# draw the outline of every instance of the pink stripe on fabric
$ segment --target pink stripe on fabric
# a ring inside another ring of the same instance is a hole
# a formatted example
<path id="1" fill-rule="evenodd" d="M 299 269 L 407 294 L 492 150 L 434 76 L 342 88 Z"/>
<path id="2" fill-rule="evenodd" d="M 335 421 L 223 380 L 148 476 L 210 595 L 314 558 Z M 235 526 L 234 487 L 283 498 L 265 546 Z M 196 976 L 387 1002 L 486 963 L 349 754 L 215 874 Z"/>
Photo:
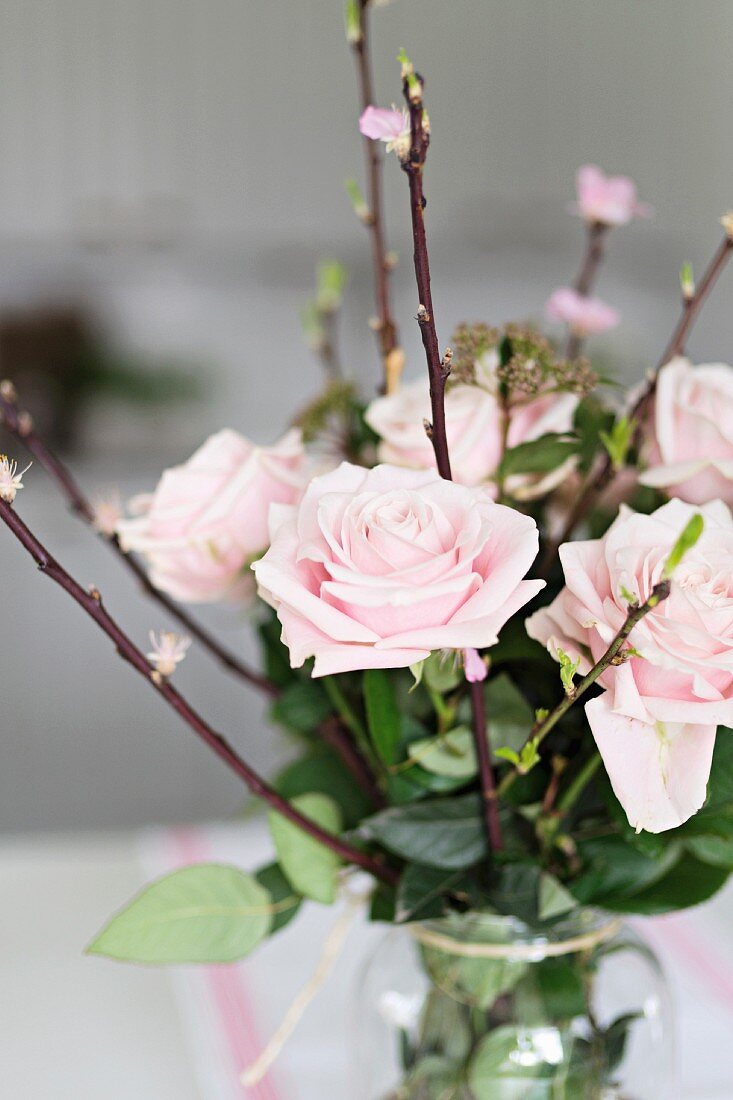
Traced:
<path id="1" fill-rule="evenodd" d="M 247 1097 L 251 1100 L 281 1100 L 281 1096 L 272 1078 L 272 1072 L 268 1073 L 258 1085 L 248 1089 L 239 1082 L 239 1075 L 256 1059 L 262 1048 L 251 999 L 246 990 L 241 967 L 231 964 L 204 967 L 204 972 L 231 1060 L 233 1096 Z M 205 836 L 193 830 L 183 828 L 171 830 L 174 861 L 178 867 L 214 859 L 214 854 L 208 848 Z"/>
<path id="2" fill-rule="evenodd" d="M 684 922 L 686 918 L 678 916 L 654 920 L 651 924 L 652 937 L 657 938 L 662 946 L 686 965 L 692 973 L 696 974 L 729 1009 L 733 1009 L 733 971 L 718 955 L 708 951 L 703 945 L 701 931 L 696 931 L 694 936 L 686 931 Z"/>

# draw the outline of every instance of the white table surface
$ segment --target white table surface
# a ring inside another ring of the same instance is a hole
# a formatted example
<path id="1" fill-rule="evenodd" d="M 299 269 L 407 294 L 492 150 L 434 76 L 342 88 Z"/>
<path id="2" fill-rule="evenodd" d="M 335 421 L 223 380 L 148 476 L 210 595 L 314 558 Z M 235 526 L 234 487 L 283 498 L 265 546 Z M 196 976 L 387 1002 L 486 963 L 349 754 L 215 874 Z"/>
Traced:
<path id="1" fill-rule="evenodd" d="M 201 970 L 169 971 L 119 965 L 82 954 L 82 948 L 108 916 L 134 894 L 150 875 L 160 837 L 130 833 L 99 836 L 44 836 L 5 838 L 0 844 L 0 1096 L 5 1100 L 208 1100 L 248 1094 L 218 1082 L 196 1005 L 190 1004 Z M 733 933 L 733 889 L 728 889 L 706 907 L 653 924 L 649 934 L 664 957 L 677 1003 L 681 1052 L 680 1100 L 730 1100 L 733 1096 Z M 348 1100 L 348 1034 L 356 974 L 380 931 L 358 927 L 353 932 L 328 986 L 307 1012 L 276 1070 L 274 1091 L 261 1094 L 281 1100 Z M 257 1007 L 257 1028 L 266 1039 L 315 965 L 332 915 L 312 906 L 286 931 L 244 964 L 250 999 Z M 243 867 L 255 868 L 268 857 L 268 842 L 258 822 L 234 829 L 214 827 L 209 835 L 220 836 L 223 859 L 236 849 Z"/>

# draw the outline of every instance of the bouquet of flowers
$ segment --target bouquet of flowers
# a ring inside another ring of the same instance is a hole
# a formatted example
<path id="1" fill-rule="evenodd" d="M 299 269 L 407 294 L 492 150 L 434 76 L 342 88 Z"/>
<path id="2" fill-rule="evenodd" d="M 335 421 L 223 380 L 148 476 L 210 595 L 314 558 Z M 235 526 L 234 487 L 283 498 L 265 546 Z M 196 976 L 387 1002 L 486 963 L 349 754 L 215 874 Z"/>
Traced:
<path id="1" fill-rule="evenodd" d="M 698 903 L 722 887 L 733 866 L 733 690 L 733 414 L 733 370 L 722 364 L 695 366 L 684 356 L 686 341 L 709 292 L 733 250 L 733 214 L 723 217 L 723 238 L 700 280 L 683 266 L 681 317 L 655 369 L 623 402 L 610 402 L 585 340 L 617 323 L 617 312 L 591 294 L 611 231 L 647 213 L 631 181 L 588 165 L 578 172 L 576 212 L 587 227 L 587 249 L 575 284 L 552 292 L 546 317 L 567 330 L 560 343 L 527 324 L 459 323 L 448 346 L 441 345 L 431 290 L 424 183 L 430 138 L 423 79 L 401 51 L 402 109 L 374 106 L 366 25 L 373 0 L 348 0 L 347 37 L 358 64 L 368 195 L 348 183 L 355 210 L 371 236 L 382 391 L 374 399 L 340 370 L 332 332 L 345 280 L 338 264 L 323 265 L 318 296 L 306 313 L 307 334 L 326 365 L 326 388 L 273 446 L 255 445 L 234 430 L 220 431 L 123 514 L 113 501 L 93 505 L 37 434 L 10 381 L 0 387 L 1 422 L 55 480 L 79 514 L 185 631 L 153 635 L 149 653 L 139 647 L 107 609 L 98 590 L 83 588 L 23 521 L 15 503 L 25 475 L 8 457 L 0 460 L 0 518 L 38 567 L 69 594 L 148 684 L 268 808 L 275 859 L 259 871 L 212 864 L 182 869 L 152 884 L 101 931 L 89 950 L 113 958 L 149 963 L 229 961 L 241 958 L 292 920 L 305 898 L 326 905 L 357 891 L 372 919 L 412 927 L 430 987 L 413 1012 L 399 991 L 380 1002 L 401 1036 L 399 1077 L 390 1095 L 402 1097 L 583 1097 L 612 1095 L 639 1012 L 602 1020 L 593 999 L 603 956 L 610 954 L 617 925 L 608 914 L 665 912 Z M 271 783 L 262 778 L 174 687 L 175 670 L 193 640 L 272 701 L 271 716 L 297 739 L 297 758 Z M 428 368 L 408 382 L 389 294 L 394 262 L 384 238 L 381 143 L 406 178 L 414 244 L 416 314 Z M 252 669 L 209 634 L 182 605 L 224 600 L 248 605 L 261 643 L 262 669 Z M 551 1058 L 532 1037 L 538 1020 L 560 1030 L 560 1054 Z M 519 943 L 508 943 L 506 918 L 522 929 Z"/>

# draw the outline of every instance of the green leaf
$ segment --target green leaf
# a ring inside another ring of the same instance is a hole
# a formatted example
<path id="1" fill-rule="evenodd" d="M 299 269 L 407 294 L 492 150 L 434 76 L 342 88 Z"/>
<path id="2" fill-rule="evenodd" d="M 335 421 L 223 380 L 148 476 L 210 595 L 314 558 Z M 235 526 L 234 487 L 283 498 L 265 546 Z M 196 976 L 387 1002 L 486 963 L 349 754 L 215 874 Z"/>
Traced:
<path id="1" fill-rule="evenodd" d="M 454 690 L 463 679 L 460 667 L 457 662 L 455 652 L 439 650 L 433 652 L 422 663 L 422 677 L 426 683 L 433 691 L 445 694 Z"/>
<path id="2" fill-rule="evenodd" d="M 398 923 L 413 920 L 422 920 L 442 916 L 445 911 L 445 894 L 458 887 L 463 880 L 465 872 L 461 869 L 455 870 L 447 870 L 416 863 L 410 863 L 402 874 L 398 887 L 395 919 Z"/>
<path id="3" fill-rule="evenodd" d="M 553 1079 L 557 1067 L 545 1061 L 541 1047 L 534 1048 L 532 1031 L 509 1025 L 504 1025 L 494 1029 L 481 1041 L 469 1066 L 468 1078 L 475 1100 L 551 1100 L 553 1093 Z"/>
<path id="4" fill-rule="evenodd" d="M 534 719 L 533 710 L 507 673 L 502 673 L 488 681 L 485 689 L 486 707 L 492 744 L 519 752 L 532 728 Z"/>
<path id="5" fill-rule="evenodd" d="M 660 914 L 691 907 L 709 899 L 724 885 L 730 874 L 730 868 L 704 863 L 688 854 L 683 854 L 668 873 L 648 887 L 631 895 L 605 895 L 602 905 L 611 911 L 626 912 L 648 915 Z"/>
<path id="6" fill-rule="evenodd" d="M 540 875 L 538 906 L 539 920 L 550 920 L 569 912 L 577 906 L 576 900 L 568 890 L 551 874 L 544 872 Z"/>
<path id="7" fill-rule="evenodd" d="M 674 544 L 665 562 L 662 574 L 662 580 L 671 578 L 687 552 L 695 546 L 704 531 L 704 518 L 700 513 L 696 513 L 690 519 Z"/>
<path id="8" fill-rule="evenodd" d="M 345 828 L 352 828 L 372 812 L 373 807 L 371 801 L 338 756 L 326 745 L 316 744 L 308 753 L 287 766 L 279 775 L 274 784 L 277 791 L 285 798 L 289 800 L 306 793 L 316 792 L 328 795 L 338 804 Z"/>
<path id="9" fill-rule="evenodd" d="M 632 444 L 637 426 L 636 421 L 626 416 L 622 416 L 614 422 L 609 432 L 599 430 L 599 436 L 610 458 L 615 471 L 620 471 L 626 463 L 627 456 Z"/>
<path id="10" fill-rule="evenodd" d="M 617 908 L 623 899 L 630 899 L 663 877 L 674 865 L 679 857 L 680 848 L 679 844 L 671 844 L 658 856 L 649 856 L 616 835 L 580 842 L 578 849 L 584 868 L 579 877 L 568 883 L 569 890 L 582 904 L 595 904 L 605 906 L 608 898 L 615 899 Z M 635 911 L 632 905 L 629 911 Z"/>
<path id="11" fill-rule="evenodd" d="M 409 756 L 428 771 L 443 776 L 468 779 L 477 774 L 477 763 L 472 731 L 466 727 L 460 726 L 440 736 L 422 739 L 411 743 L 408 750 Z"/>
<path id="12" fill-rule="evenodd" d="M 574 686 L 573 681 L 579 667 L 581 658 L 579 655 L 574 662 L 568 654 L 558 647 L 557 650 L 557 655 L 560 665 L 560 673 L 562 685 L 564 690 L 567 695 L 573 695 L 574 691 Z"/>
<path id="13" fill-rule="evenodd" d="M 295 681 L 287 687 L 272 705 L 270 713 L 273 721 L 297 733 L 311 733 L 326 718 L 331 714 L 332 708 L 329 700 L 321 685 L 315 680 Z"/>
<path id="14" fill-rule="evenodd" d="M 150 884 L 108 923 L 86 949 L 88 953 L 101 955 L 123 961 L 152 964 L 228 962 L 245 957 L 270 932 L 273 916 L 270 894 L 252 876 L 233 866 L 209 863 L 180 869 Z"/>
<path id="15" fill-rule="evenodd" d="M 531 440 L 508 449 L 505 453 L 500 464 L 499 473 L 502 479 L 516 474 L 545 473 L 557 468 L 578 450 L 579 444 L 577 437 L 564 433 L 548 433 L 535 440 Z"/>
<path id="16" fill-rule="evenodd" d="M 362 837 L 378 841 L 390 851 L 409 861 L 447 869 L 466 868 L 487 855 L 487 844 L 481 814 L 480 801 L 477 795 L 472 794 L 459 797 L 429 800 L 384 810 L 363 822 L 359 832 Z"/>
<path id="17" fill-rule="evenodd" d="M 271 935 L 283 928 L 293 919 L 299 910 L 302 900 L 301 896 L 295 893 L 291 885 L 276 862 L 262 868 L 255 873 L 255 879 L 269 893 L 272 904 L 272 923 L 269 935 Z"/>
<path id="18" fill-rule="evenodd" d="M 335 853 L 275 811 L 269 811 L 268 816 L 269 825 L 280 865 L 285 875 L 296 891 L 304 896 L 325 904 L 331 904 L 335 901 L 337 874 L 341 861 Z M 305 816 L 328 832 L 337 835 L 342 829 L 341 816 L 336 801 L 325 795 L 313 792 L 301 795 L 291 800 L 291 804 Z"/>
<path id="19" fill-rule="evenodd" d="M 379 758 L 387 765 L 395 762 L 401 734 L 401 717 L 392 680 L 384 669 L 369 669 L 364 672 L 363 681 L 364 699 L 368 726 L 371 739 Z"/>

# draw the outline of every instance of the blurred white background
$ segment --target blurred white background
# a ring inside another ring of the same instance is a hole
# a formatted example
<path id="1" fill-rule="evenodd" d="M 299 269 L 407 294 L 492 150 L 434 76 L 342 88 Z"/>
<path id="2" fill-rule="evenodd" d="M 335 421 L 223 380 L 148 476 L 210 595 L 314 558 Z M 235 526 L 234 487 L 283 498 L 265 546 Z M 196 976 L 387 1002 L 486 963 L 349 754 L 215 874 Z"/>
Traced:
<path id="1" fill-rule="evenodd" d="M 368 318 L 371 308 L 367 244 L 344 195 L 342 180 L 363 170 L 352 62 L 344 41 L 340 0 L 34 0 L 2 0 L 0 17 L 0 319 L 62 309 L 78 310 L 109 354 L 180 365 L 200 377 L 202 391 L 197 401 L 144 408 L 100 398 L 85 407 L 74 464 L 90 492 L 118 483 L 125 494 L 151 486 L 162 465 L 184 459 L 207 434 L 226 423 L 266 442 L 279 434 L 292 411 L 319 387 L 318 369 L 301 341 L 298 310 L 310 293 L 318 257 L 337 256 L 352 274 L 341 328 L 345 360 L 369 393 L 378 376 Z M 731 136 L 733 6 L 729 0 L 450 0 L 398 0 L 374 13 L 374 50 L 380 106 L 400 97 L 396 49 L 404 44 L 425 76 L 433 138 L 426 181 L 437 321 L 444 342 L 457 321 L 537 317 L 551 288 L 575 276 L 583 230 L 567 213 L 576 165 L 589 161 L 634 177 L 657 216 L 614 234 L 598 292 L 624 313 L 622 327 L 592 347 L 638 377 L 659 352 L 677 312 L 677 272 L 685 259 L 700 269 L 719 238 L 718 216 L 733 203 L 733 142 Z M 240 788 L 133 676 L 63 595 L 37 576 L 19 549 L 2 536 L 3 703 L 0 712 L 0 829 L 12 830 L 119 826 L 224 815 L 240 807 Z M 143 602 L 109 556 L 65 512 L 40 470 L 33 468 L 18 507 L 83 582 L 95 582 L 139 643 L 164 623 L 155 608 Z M 256 763 L 269 770 L 288 748 L 267 726 L 258 700 L 194 652 L 179 673 L 180 684 Z M 394 282 L 396 310 L 413 373 L 419 369 L 405 180 L 394 160 L 385 166 L 391 244 L 402 257 Z M 731 360 L 731 281 L 723 281 L 690 345 L 695 357 Z M 233 646 L 249 649 L 248 630 L 232 613 L 208 615 Z"/>

